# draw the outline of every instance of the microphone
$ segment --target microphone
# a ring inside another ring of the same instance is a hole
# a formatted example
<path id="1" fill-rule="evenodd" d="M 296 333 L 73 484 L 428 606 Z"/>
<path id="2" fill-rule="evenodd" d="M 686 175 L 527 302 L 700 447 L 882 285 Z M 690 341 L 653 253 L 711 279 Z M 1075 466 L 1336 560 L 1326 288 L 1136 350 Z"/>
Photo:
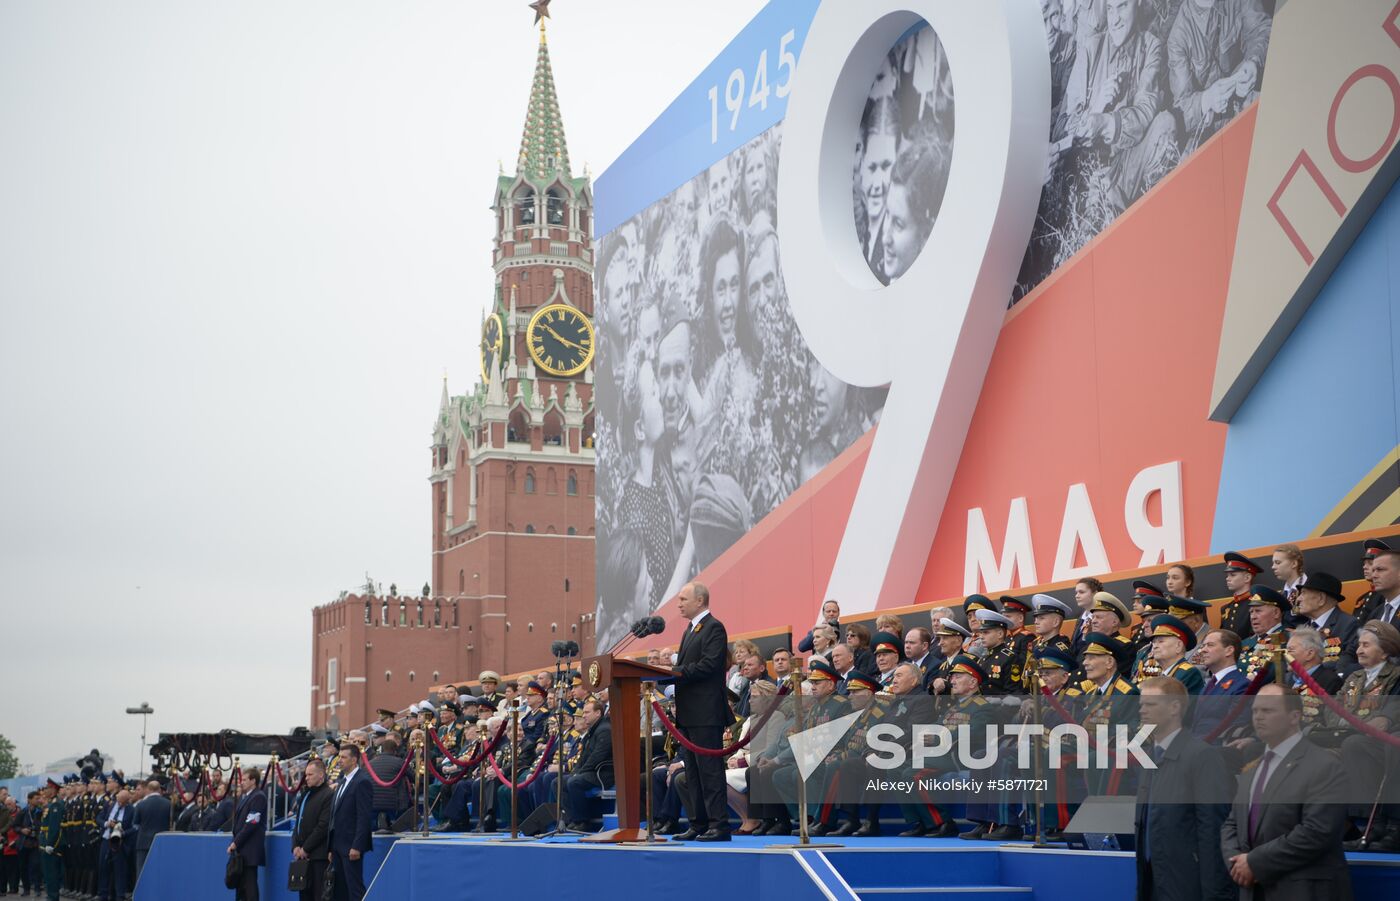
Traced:
<path id="1" fill-rule="evenodd" d="M 626 637 L 613 648 L 611 653 L 615 654 L 619 653 L 636 639 L 660 633 L 665 631 L 665 619 L 659 616 L 653 616 L 642 618 L 634 622 L 629 630 L 630 634 Z"/>
<path id="2" fill-rule="evenodd" d="M 570 640 L 563 643 L 565 644 L 565 656 L 569 658 L 580 656 L 580 646 L 576 641 Z"/>

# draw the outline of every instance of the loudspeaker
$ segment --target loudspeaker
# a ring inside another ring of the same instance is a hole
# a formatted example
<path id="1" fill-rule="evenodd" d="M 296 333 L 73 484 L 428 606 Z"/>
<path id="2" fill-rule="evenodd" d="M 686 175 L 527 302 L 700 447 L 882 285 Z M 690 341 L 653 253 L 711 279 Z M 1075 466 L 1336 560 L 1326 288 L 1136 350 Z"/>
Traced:
<path id="1" fill-rule="evenodd" d="M 521 834 L 529 836 L 539 835 L 547 831 L 554 820 L 555 807 L 551 804 L 538 806 L 520 825 L 519 830 Z"/>

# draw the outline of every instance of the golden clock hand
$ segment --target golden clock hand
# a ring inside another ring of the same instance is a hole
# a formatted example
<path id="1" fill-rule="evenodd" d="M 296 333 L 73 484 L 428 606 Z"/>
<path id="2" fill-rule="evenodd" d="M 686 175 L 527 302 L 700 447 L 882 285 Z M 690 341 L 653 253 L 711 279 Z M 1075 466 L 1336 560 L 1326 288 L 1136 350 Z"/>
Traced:
<path id="1" fill-rule="evenodd" d="M 548 325 L 543 325 L 544 330 L 550 334 L 563 344 L 572 348 L 582 350 L 582 346 L 576 343 L 564 338 L 560 335 Z"/>

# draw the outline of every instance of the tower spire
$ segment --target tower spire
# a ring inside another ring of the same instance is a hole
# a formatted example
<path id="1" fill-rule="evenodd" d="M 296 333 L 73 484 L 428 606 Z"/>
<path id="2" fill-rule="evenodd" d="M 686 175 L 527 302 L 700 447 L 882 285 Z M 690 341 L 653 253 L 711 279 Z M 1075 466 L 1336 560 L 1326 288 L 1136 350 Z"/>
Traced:
<path id="1" fill-rule="evenodd" d="M 546 37 L 544 19 L 549 15 L 547 3 L 530 5 L 535 11 L 540 33 L 535 72 L 531 87 L 524 129 L 517 161 L 517 175 L 536 182 L 545 182 L 553 178 L 557 171 L 570 178 L 571 172 L 561 113 L 559 109 Z"/>

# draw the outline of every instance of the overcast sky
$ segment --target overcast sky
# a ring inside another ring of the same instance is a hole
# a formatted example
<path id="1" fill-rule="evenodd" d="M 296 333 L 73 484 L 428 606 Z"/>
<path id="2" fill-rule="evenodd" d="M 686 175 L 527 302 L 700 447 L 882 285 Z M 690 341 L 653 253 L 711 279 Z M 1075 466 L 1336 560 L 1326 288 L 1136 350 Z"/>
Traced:
<path id="1" fill-rule="evenodd" d="M 6 0 L 0 7 L 0 568 L 5 592 L 0 665 L 0 731 L 15 742 L 22 762 L 39 765 L 98 746 L 135 772 L 141 723 L 123 709 L 147 700 L 156 710 L 148 731 L 280 731 L 307 722 L 312 608 L 373 577 L 415 591 L 429 576 L 427 448 L 444 370 L 455 394 L 476 380 L 478 321 L 492 291 L 490 199 L 500 159 L 513 171 L 538 44 L 525 0 L 238 0 L 83 0 Z M 640 0 L 556 0 L 548 34 L 572 162 L 599 174 L 763 5 L 762 0 L 709 0 L 701 6 Z"/>

